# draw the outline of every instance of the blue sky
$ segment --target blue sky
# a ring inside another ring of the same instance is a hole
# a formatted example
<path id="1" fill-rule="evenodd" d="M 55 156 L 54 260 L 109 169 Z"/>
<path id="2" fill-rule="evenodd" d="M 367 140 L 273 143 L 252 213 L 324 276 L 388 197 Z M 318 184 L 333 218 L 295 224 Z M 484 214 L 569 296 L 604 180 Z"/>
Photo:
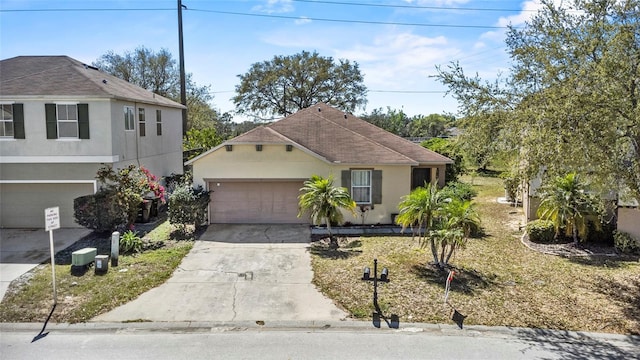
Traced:
<path id="1" fill-rule="evenodd" d="M 408 116 L 457 111 L 457 102 L 450 96 L 444 97 L 445 88 L 429 76 L 436 73 L 435 66 L 459 61 L 467 74 L 477 74 L 486 79 L 494 79 L 499 72 L 507 73 L 509 64 L 504 41 L 506 25 L 520 26 L 540 5 L 534 0 L 346 0 L 308 1 L 284 0 L 182 0 L 187 9 L 183 11 L 185 65 L 198 85 L 210 85 L 215 97 L 212 105 L 220 111 L 231 111 L 235 108 L 230 100 L 238 83 L 237 75 L 246 73 L 253 63 L 269 60 L 275 56 L 296 54 L 304 50 L 317 51 L 320 55 L 357 62 L 364 75 L 368 102 L 365 110 L 357 110 L 356 115 L 378 108 L 402 109 Z M 166 47 L 178 60 L 177 0 L 102 1 L 98 0 L 0 0 L 0 59 L 23 55 L 66 55 L 88 64 L 110 50 L 120 54 L 144 46 L 155 51 Z"/>

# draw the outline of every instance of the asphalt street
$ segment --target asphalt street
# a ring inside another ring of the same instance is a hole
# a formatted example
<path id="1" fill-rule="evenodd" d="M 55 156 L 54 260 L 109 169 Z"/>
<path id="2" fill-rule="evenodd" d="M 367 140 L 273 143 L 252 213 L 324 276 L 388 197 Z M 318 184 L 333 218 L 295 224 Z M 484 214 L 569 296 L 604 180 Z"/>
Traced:
<path id="1" fill-rule="evenodd" d="M 103 359 L 360 359 L 599 359 L 638 359 L 640 355 L 640 338 L 614 335 L 565 332 L 515 328 L 468 327 L 464 330 L 444 325 L 406 325 L 400 329 L 376 328 L 365 322 L 317 322 L 266 323 L 262 326 L 248 322 L 231 324 L 172 323 L 54 325 L 46 328 L 47 335 L 33 342 L 40 330 L 37 324 L 19 325 L 1 325 L 0 352 L 3 359 L 78 359 L 82 358 Z"/>

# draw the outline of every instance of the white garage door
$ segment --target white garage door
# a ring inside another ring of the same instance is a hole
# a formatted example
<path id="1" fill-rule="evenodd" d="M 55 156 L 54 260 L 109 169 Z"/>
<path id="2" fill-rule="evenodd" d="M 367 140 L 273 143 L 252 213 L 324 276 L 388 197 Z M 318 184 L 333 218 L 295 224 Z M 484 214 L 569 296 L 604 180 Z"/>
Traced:
<path id="1" fill-rule="evenodd" d="M 243 181 L 233 182 L 216 181 L 208 183 L 211 191 L 210 218 L 211 223 L 251 223 L 255 224 L 266 223 L 309 223 L 308 218 L 304 217 L 298 218 L 298 201 L 299 189 L 303 186 L 303 181 L 263 181 L 247 182 Z"/>
<path id="2" fill-rule="evenodd" d="M 6 183 L 0 185 L 0 226 L 8 228 L 45 228 L 44 209 L 59 206 L 61 227 L 80 227 L 75 221 L 73 215 L 73 202 L 76 197 L 93 194 L 93 184 L 64 184 L 40 183 L 22 184 Z"/>

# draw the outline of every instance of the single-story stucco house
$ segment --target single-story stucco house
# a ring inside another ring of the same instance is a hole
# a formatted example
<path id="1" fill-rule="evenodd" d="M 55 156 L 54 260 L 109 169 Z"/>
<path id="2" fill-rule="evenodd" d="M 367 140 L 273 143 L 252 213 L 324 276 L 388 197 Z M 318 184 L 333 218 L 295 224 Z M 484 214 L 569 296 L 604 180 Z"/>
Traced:
<path id="1" fill-rule="evenodd" d="M 414 188 L 424 185 L 425 181 L 443 186 L 445 182 L 445 168 L 452 160 L 395 135 L 354 116 L 322 103 L 319 103 L 268 125 L 258 127 L 223 143 L 186 163 L 193 167 L 193 183 L 212 191 L 208 219 L 210 223 L 310 223 L 307 217 L 298 217 L 298 197 L 304 181 L 315 175 L 334 178 L 334 185 L 346 187 L 361 210 L 358 218 L 346 215 L 345 220 L 357 224 L 387 224 L 392 222 L 392 216 L 398 212 L 398 202 Z"/>

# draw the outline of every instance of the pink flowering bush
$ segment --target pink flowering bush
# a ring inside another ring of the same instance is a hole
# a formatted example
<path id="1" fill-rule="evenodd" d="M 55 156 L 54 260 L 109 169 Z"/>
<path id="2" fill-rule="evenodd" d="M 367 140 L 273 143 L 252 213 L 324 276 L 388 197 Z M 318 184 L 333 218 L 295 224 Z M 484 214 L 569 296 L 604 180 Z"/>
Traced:
<path id="1" fill-rule="evenodd" d="M 100 188 L 97 193 L 92 196 L 101 201 L 90 201 L 86 199 L 80 203 L 75 211 L 76 219 L 80 225 L 99 231 L 111 231 L 121 228 L 131 228 L 137 217 L 140 204 L 144 202 L 144 197 L 151 193 L 164 204 L 166 200 L 166 190 L 160 183 L 155 175 L 145 168 L 131 165 L 126 168 L 115 170 L 109 165 L 105 165 L 98 170 L 96 177 L 100 183 Z M 118 213 L 125 213 L 126 217 L 118 216 L 112 217 L 113 210 L 107 211 L 101 211 L 101 209 L 119 209 Z M 95 217 L 102 218 L 100 222 L 95 221 Z"/>

